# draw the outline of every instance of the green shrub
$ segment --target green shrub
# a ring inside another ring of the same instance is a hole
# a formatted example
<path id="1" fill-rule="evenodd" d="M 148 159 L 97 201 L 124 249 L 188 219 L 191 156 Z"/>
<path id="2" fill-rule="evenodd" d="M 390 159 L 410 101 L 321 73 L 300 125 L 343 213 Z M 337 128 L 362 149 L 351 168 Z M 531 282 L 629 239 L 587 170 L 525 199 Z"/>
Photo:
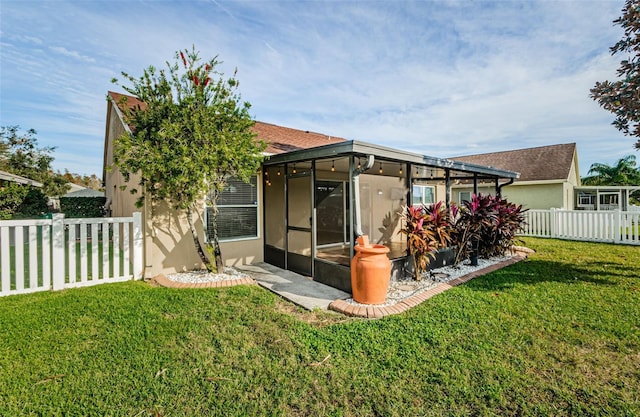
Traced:
<path id="1" fill-rule="evenodd" d="M 104 206 L 106 201 L 106 197 L 60 197 L 60 206 L 61 210 L 65 215 L 67 217 L 83 218 L 96 217 L 104 217 L 106 213 Z"/>
<path id="2" fill-rule="evenodd" d="M 27 192 L 25 197 L 14 213 L 12 217 L 28 218 L 39 217 L 43 217 L 50 212 L 48 204 L 48 197 L 38 188 L 31 187 Z"/>
<path id="3" fill-rule="evenodd" d="M 25 198 L 29 190 L 29 187 L 13 182 L 8 182 L 7 184 L 0 188 L 0 220 L 5 220 L 10 219 Z"/>

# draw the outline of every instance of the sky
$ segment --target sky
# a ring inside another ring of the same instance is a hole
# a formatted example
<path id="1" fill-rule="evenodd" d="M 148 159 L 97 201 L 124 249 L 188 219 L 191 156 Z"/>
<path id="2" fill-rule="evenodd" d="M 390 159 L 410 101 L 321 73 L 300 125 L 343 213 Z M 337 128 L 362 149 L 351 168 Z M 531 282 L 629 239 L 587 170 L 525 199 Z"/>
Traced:
<path id="1" fill-rule="evenodd" d="M 173 59 L 176 51 L 194 46 L 204 59 L 216 56 L 223 62 L 219 69 L 229 76 L 237 69 L 242 99 L 251 103 L 251 114 L 258 121 L 383 145 L 436 157 L 448 157 L 576 142 L 581 176 L 585 176 L 592 162 L 612 164 L 626 155 L 634 154 L 635 139 L 623 135 L 611 125 L 613 117 L 588 96 L 596 81 L 616 80 L 616 70 L 623 55 L 611 56 L 609 48 L 622 37 L 622 29 L 612 23 L 621 13 L 624 1 L 493 1 L 469 0 L 447 1 L 252 1 L 62 0 L 50 1 L 0 0 L 0 126 L 20 125 L 23 130 L 35 128 L 40 146 L 55 146 L 53 169 L 102 176 L 107 91 L 124 92 L 120 84 L 110 83 L 123 71 L 137 77 L 150 65 L 160 68 Z"/>

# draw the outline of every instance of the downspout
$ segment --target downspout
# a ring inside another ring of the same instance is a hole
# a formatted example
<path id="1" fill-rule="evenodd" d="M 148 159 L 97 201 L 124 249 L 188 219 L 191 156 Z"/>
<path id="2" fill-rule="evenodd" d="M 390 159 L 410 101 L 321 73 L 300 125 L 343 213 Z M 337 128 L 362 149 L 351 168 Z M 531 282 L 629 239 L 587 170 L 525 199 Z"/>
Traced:
<path id="1" fill-rule="evenodd" d="M 375 159 L 374 155 L 368 155 L 365 164 L 360 167 L 362 168 L 354 168 L 352 174 L 352 182 L 354 205 L 353 212 L 354 210 L 354 228 L 355 238 L 356 238 L 364 234 L 361 227 L 361 213 L 360 206 L 359 183 L 359 176 L 373 166 Z"/>
<path id="2" fill-rule="evenodd" d="M 478 174 L 476 173 L 474 173 L 473 186 L 473 194 L 477 196 L 478 194 Z"/>
<path id="3" fill-rule="evenodd" d="M 509 181 L 497 187 L 497 196 L 501 197 L 502 195 L 502 187 L 507 186 L 513 184 L 515 180 L 514 178 L 510 178 Z"/>
<path id="4" fill-rule="evenodd" d="M 451 185 L 450 170 L 446 168 L 445 173 L 445 204 L 447 208 L 450 208 L 451 202 Z"/>

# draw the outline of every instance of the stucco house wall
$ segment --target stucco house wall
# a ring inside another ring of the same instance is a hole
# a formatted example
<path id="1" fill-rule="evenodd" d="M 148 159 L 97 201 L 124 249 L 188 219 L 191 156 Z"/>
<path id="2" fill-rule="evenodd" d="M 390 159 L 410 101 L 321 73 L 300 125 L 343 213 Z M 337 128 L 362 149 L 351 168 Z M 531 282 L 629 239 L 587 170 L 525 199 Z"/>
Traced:
<path id="1" fill-rule="evenodd" d="M 529 183 L 514 184 L 503 188 L 503 197 L 512 202 L 518 204 L 522 204 L 524 208 L 532 209 L 564 208 L 566 203 L 565 198 L 565 188 L 563 183 L 534 184 Z"/>
<path id="2" fill-rule="evenodd" d="M 132 187 L 138 188 L 139 176 L 132 175 L 126 189 L 120 188 L 126 185 L 124 177 L 114 162 L 113 147 L 114 141 L 126 132 L 121 112 L 113 102 L 109 100 L 107 108 L 103 178 L 105 183 L 105 195 L 110 215 L 116 217 L 130 217 L 133 212 L 140 211 L 143 215 L 144 257 L 144 277 L 149 278 L 157 275 L 202 268 L 204 267 L 196 251 L 195 246 L 185 213 L 173 210 L 166 204 L 153 205 L 146 199 L 142 208 L 135 207 L 141 191 L 133 195 L 130 191 Z M 221 242 L 220 246 L 223 256 L 223 260 L 226 265 L 236 265 L 262 261 L 263 246 L 262 237 L 237 241 Z M 203 215 L 206 206 L 202 200 L 194 219 L 200 241 L 204 244 L 205 237 Z M 261 176 L 258 180 L 258 197 L 262 199 Z M 262 224 L 262 211 L 258 209 L 259 224 Z"/>
<path id="3" fill-rule="evenodd" d="M 502 188 L 502 197 L 513 203 L 522 204 L 524 208 L 531 209 L 566 208 L 572 206 L 573 186 L 568 182 L 555 182 L 541 183 L 536 184 L 531 182 L 515 183 Z M 473 193 L 473 187 L 452 186 L 452 200 L 460 205 L 460 193 Z M 478 193 L 485 195 L 495 195 L 495 186 L 478 186 Z"/>

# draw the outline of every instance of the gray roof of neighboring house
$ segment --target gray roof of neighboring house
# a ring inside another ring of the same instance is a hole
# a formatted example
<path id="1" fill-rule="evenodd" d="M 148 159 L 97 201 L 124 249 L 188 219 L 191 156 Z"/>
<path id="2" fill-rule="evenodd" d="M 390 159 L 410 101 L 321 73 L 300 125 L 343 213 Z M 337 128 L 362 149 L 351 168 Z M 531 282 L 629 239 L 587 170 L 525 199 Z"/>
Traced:
<path id="1" fill-rule="evenodd" d="M 526 181 L 566 180 L 569 176 L 574 159 L 576 143 L 569 143 L 500 152 L 451 157 L 452 160 L 483 165 L 510 171 L 520 172 L 519 182 Z"/>
<path id="2" fill-rule="evenodd" d="M 25 184 L 37 187 L 42 187 L 43 184 L 34 180 L 14 174 L 4 171 L 0 171 L 0 180 L 2 180 L 19 183 L 21 184 Z"/>
<path id="3" fill-rule="evenodd" d="M 74 183 L 68 182 L 67 183 L 68 188 L 69 186 L 69 190 L 67 193 L 73 192 L 81 190 L 88 188 Z"/>
<path id="4" fill-rule="evenodd" d="M 62 197 L 66 198 L 87 197 L 104 197 L 105 195 L 103 191 L 99 191 L 87 188 L 80 190 L 67 193 Z"/>

